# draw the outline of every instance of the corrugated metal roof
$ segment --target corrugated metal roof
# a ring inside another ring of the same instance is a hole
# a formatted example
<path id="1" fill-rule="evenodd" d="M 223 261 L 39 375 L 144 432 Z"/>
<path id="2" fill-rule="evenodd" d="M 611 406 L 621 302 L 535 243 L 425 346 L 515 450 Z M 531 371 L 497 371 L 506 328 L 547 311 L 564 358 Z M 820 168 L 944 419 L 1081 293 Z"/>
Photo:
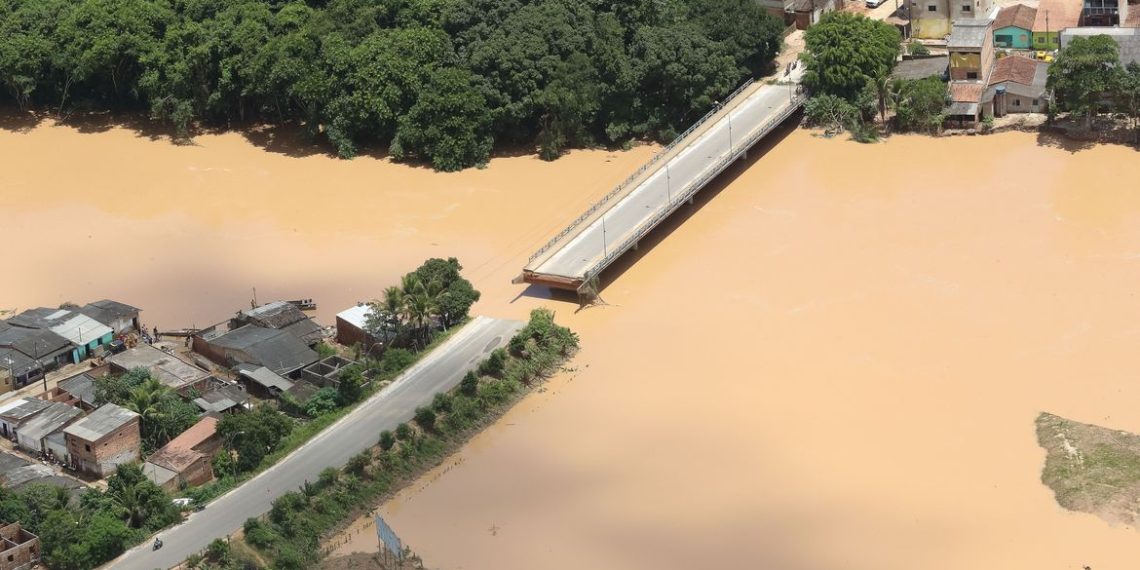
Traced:
<path id="1" fill-rule="evenodd" d="M 251 370 L 247 369 L 239 369 L 239 373 L 263 386 L 268 387 L 276 388 L 282 391 L 286 391 L 293 387 L 293 383 L 263 366 Z"/>
<path id="2" fill-rule="evenodd" d="M 38 441 L 50 434 L 59 430 L 82 413 L 78 408 L 58 402 L 54 402 L 46 409 L 22 427 L 19 431 L 19 437 Z"/>
<path id="3" fill-rule="evenodd" d="M 359 304 L 336 314 L 336 317 L 362 330 L 364 329 L 368 316 L 372 311 L 371 305 L 367 304 Z"/>
<path id="4" fill-rule="evenodd" d="M 148 370 L 153 377 L 165 385 L 177 390 L 189 384 L 195 383 L 209 376 L 209 373 L 171 354 L 147 344 L 141 344 L 133 348 L 111 357 L 109 361 L 117 367 L 127 370 L 142 368 Z"/>
<path id="5" fill-rule="evenodd" d="M 61 323 L 50 327 L 51 331 L 78 345 L 83 345 L 113 333 L 111 328 L 83 314 L 67 312 L 65 320 Z"/>
<path id="6" fill-rule="evenodd" d="M 23 398 L 13 407 L 3 409 L 0 413 L 0 417 L 17 421 L 25 419 L 34 415 L 44 410 L 52 404 L 44 400 L 32 398 Z"/>
<path id="7" fill-rule="evenodd" d="M 137 413 L 112 403 L 108 403 L 95 410 L 91 414 L 66 428 L 64 432 L 80 439 L 94 442 L 109 434 L 138 417 Z"/>

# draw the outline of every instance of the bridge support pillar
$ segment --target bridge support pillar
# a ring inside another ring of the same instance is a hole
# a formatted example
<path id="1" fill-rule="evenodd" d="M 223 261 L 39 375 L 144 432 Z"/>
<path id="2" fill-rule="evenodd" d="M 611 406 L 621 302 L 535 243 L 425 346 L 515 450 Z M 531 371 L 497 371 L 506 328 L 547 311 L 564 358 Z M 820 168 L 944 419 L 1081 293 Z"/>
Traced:
<path id="1" fill-rule="evenodd" d="M 694 196 L 690 195 L 687 200 L 687 201 L 690 206 L 694 204 Z"/>
<path id="2" fill-rule="evenodd" d="M 632 247 L 633 250 L 636 251 L 639 249 L 639 242 L 635 242 Z"/>

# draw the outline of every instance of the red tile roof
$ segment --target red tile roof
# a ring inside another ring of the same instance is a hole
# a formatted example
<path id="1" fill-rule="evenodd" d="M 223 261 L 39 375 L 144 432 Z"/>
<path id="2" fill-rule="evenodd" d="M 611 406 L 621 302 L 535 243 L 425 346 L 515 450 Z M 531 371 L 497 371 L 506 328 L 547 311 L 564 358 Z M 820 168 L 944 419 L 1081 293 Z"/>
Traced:
<path id="1" fill-rule="evenodd" d="M 216 433 L 218 419 L 208 415 L 190 428 L 169 442 L 161 449 L 147 458 L 147 461 L 175 472 L 180 473 L 200 458 L 202 454 L 193 449 L 207 440 Z"/>
<path id="2" fill-rule="evenodd" d="M 1012 26 L 1028 30 L 1032 30 L 1037 12 L 1037 8 L 1021 4 L 1015 4 L 1001 9 L 993 25 L 994 29 L 998 30 L 1002 28 Z"/>
<path id="3" fill-rule="evenodd" d="M 1041 0 L 1037 10 L 1032 30 L 1034 32 L 1058 32 L 1063 29 L 1078 26 L 1083 6 L 1083 0 Z"/>
<path id="4" fill-rule="evenodd" d="M 1038 61 L 1026 57 L 1015 55 L 1011 55 L 1000 59 L 996 63 L 990 78 L 990 84 L 1012 81 L 1024 85 L 1032 85 L 1038 66 Z"/>
<path id="5" fill-rule="evenodd" d="M 970 102 L 975 103 L 980 101 L 982 93 L 985 87 L 982 83 L 968 83 L 952 82 L 950 86 L 950 91 L 952 102 Z"/>

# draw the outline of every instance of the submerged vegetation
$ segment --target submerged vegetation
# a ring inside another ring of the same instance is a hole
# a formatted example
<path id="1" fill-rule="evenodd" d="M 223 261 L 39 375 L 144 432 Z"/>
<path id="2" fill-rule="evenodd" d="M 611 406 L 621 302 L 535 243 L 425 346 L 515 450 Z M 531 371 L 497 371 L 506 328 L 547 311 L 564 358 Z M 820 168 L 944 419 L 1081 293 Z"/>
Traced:
<path id="1" fill-rule="evenodd" d="M 47 108 L 62 114 L 70 110 L 143 110 L 174 125 L 186 137 L 196 123 L 225 127 L 234 122 L 301 123 L 309 133 L 325 137 L 342 157 L 353 157 L 361 147 L 386 147 L 395 159 L 422 160 L 441 170 L 455 170 L 485 162 L 495 145 L 537 145 L 543 158 L 555 158 L 566 148 L 594 144 L 614 144 L 641 137 L 670 138 L 748 76 L 766 69 L 779 49 L 781 22 L 751 0 L 298 0 L 274 2 L 263 0 L 0 0 L 0 84 L 7 99 L 22 108 Z"/>

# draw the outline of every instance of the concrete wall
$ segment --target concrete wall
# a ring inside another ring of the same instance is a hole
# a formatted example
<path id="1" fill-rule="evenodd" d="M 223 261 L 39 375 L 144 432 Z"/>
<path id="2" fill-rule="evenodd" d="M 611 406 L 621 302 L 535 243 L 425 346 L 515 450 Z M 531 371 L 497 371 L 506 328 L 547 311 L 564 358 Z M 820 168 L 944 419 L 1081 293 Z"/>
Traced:
<path id="1" fill-rule="evenodd" d="M 951 33 L 950 7 L 947 0 L 912 0 L 910 5 L 912 28 L 912 37 L 926 39 L 942 39 Z"/>
<path id="2" fill-rule="evenodd" d="M 136 416 L 131 421 L 97 441 L 91 442 L 67 434 L 68 450 L 74 468 L 103 478 L 113 473 L 117 465 L 137 461 L 139 457 L 140 439 L 139 420 Z"/>
<path id="3" fill-rule="evenodd" d="M 22 529 L 19 523 L 0 525 L 0 538 L 2 538 L 0 549 L 0 570 L 24 570 L 30 568 L 40 560 L 40 545 L 38 537 Z"/>
<path id="4" fill-rule="evenodd" d="M 1032 49 L 1032 31 L 1012 26 L 1008 26 L 994 31 L 994 37 L 995 47 L 1015 49 Z M 1008 36 L 1009 42 L 999 42 L 999 36 Z"/>
<path id="5" fill-rule="evenodd" d="M 1033 44 L 1032 48 L 1038 50 L 1055 50 L 1059 48 L 1059 33 L 1056 31 L 1051 31 L 1049 32 L 1035 32 L 1032 34 L 1033 40 Z"/>

